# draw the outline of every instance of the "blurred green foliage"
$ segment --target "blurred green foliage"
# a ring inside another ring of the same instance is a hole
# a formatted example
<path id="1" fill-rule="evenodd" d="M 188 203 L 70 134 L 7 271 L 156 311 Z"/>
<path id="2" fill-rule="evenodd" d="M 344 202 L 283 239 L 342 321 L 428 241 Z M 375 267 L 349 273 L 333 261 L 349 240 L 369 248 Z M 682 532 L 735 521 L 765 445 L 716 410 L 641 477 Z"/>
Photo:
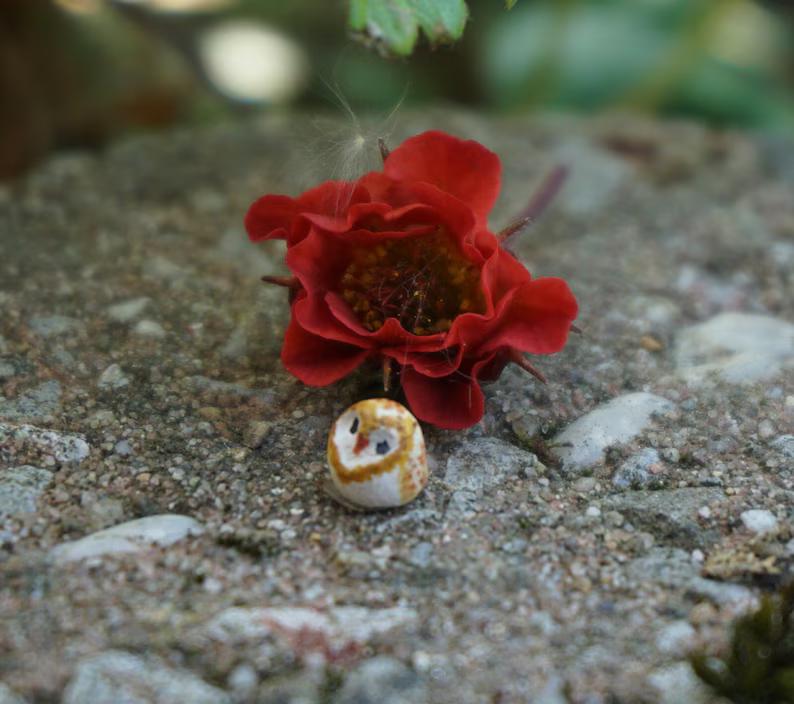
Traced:
<path id="1" fill-rule="evenodd" d="M 466 3 L 462 0 L 350 0 L 349 26 L 354 32 L 358 33 L 365 43 L 380 49 L 387 55 L 406 56 L 412 52 L 416 44 L 420 29 L 432 44 L 448 43 L 461 38 L 468 14 Z"/>
<path id="2" fill-rule="evenodd" d="M 724 659 L 711 658 L 702 653 L 694 655 L 690 661 L 696 674 L 718 694 L 736 704 L 794 704 L 794 580 L 777 594 L 764 597 L 758 610 L 740 618 L 734 624 L 730 650 Z"/>
<path id="3" fill-rule="evenodd" d="M 242 111 L 269 106 L 229 98 L 205 68 L 198 48 L 207 32 L 228 20 L 269 27 L 291 40 L 302 51 L 309 66 L 309 83 L 286 107 L 339 110 L 339 93 L 357 110 L 388 111 L 397 104 L 455 103 L 491 111 L 563 110 L 590 114 L 612 110 L 683 116 L 713 123 L 791 132 L 794 127 L 794 4 L 789 0 L 421 0 L 289 0 L 0 0 L 0 176 L 15 172 L 54 147 L 99 145 L 116 135 L 134 129 L 228 118 Z"/>

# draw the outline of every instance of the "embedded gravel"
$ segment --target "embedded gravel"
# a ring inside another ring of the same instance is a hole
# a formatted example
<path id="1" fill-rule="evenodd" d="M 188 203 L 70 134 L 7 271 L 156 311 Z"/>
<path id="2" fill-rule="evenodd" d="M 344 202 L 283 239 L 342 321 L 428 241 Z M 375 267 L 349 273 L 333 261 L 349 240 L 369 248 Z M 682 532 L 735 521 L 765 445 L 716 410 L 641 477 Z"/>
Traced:
<path id="1" fill-rule="evenodd" d="M 587 123 L 564 117 L 493 119 L 441 110 L 404 115 L 391 143 L 431 126 L 479 140 L 503 157 L 504 190 L 491 224 L 500 228 L 519 212 L 547 169 L 564 161 L 574 175 L 550 213 L 514 245 L 534 275 L 564 275 L 581 301 L 580 334 L 558 356 L 533 360 L 550 381 L 545 387 L 513 367 L 487 389 L 487 413 L 480 425 L 460 433 L 425 428 L 432 475 L 426 492 L 404 509 L 374 513 L 353 512 L 325 494 L 325 436 L 336 415 L 354 401 L 377 392 L 376 374 L 364 369 L 330 389 L 306 388 L 282 370 L 277 353 L 288 312 L 285 291 L 261 286 L 259 275 L 284 273 L 280 243 L 251 246 L 241 226 L 248 203 L 264 192 L 297 192 L 333 171 L 304 146 L 317 141 L 312 119 L 269 117 L 216 129 L 133 138 L 100 155 L 64 154 L 0 190 L 0 682 L 0 702 L 291 702 L 320 703 L 631 702 L 714 701 L 697 685 L 685 661 L 691 648 L 720 648 L 733 618 L 792 573 L 794 498 L 794 198 L 794 144 L 779 142 L 774 155 L 754 136 L 614 117 Z M 640 413 L 618 399 L 653 399 Z"/>

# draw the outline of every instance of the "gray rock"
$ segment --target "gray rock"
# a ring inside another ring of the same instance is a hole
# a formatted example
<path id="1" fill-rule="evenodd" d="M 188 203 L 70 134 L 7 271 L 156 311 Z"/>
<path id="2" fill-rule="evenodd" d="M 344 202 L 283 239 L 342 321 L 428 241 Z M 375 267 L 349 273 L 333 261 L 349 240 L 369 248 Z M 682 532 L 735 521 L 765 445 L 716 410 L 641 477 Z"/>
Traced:
<path id="1" fill-rule="evenodd" d="M 117 389 L 125 387 L 129 384 L 129 379 L 125 376 L 123 371 L 119 364 L 115 363 L 106 368 L 99 377 L 98 384 L 99 388 L 112 389 Z"/>
<path id="2" fill-rule="evenodd" d="M 529 413 L 525 413 L 511 421 L 511 427 L 516 435 L 522 442 L 527 443 L 531 442 L 541 431 L 541 421 L 539 416 Z"/>
<path id="3" fill-rule="evenodd" d="M 651 470 L 661 466 L 661 458 L 658 451 L 653 448 L 646 448 L 629 457 L 616 471 L 612 478 L 612 482 L 614 486 L 621 489 L 632 488 L 636 489 L 645 487 L 651 480 Z"/>
<path id="4" fill-rule="evenodd" d="M 630 170 L 626 162 L 615 157 L 604 151 L 594 148 L 582 140 L 571 139 L 558 149 L 555 158 L 560 163 L 571 167 L 569 177 L 560 195 L 560 207 L 570 215 L 580 218 L 591 217 L 602 210 L 611 200 L 630 174 Z"/>
<path id="5" fill-rule="evenodd" d="M 222 642 L 238 643 L 253 640 L 258 640 L 271 635 L 295 639 L 303 632 L 311 632 L 323 640 L 329 650 L 340 652 L 356 644 L 363 644 L 375 637 L 415 624 L 418 618 L 416 610 L 406 607 L 371 609 L 362 607 L 342 606 L 325 610 L 296 606 L 265 608 L 251 608 L 235 607 L 226 609 L 214 617 L 206 626 L 206 633 L 213 639 Z"/>
<path id="6" fill-rule="evenodd" d="M 20 697 L 15 693 L 6 685 L 0 682 L 0 704 L 25 704 L 25 700 Z"/>
<path id="7" fill-rule="evenodd" d="M 28 465 L 0 470 L 0 519 L 18 514 L 35 512 L 38 498 L 51 482 L 53 477 L 52 472 Z"/>
<path id="8" fill-rule="evenodd" d="M 53 548 L 50 554 L 55 561 L 62 564 L 106 555 L 132 553 L 141 551 L 152 545 L 168 546 L 187 537 L 199 535 L 204 532 L 203 526 L 191 517 L 174 514 L 162 514 L 129 521 L 89 535 L 79 540 L 63 543 Z"/>
<path id="9" fill-rule="evenodd" d="M 379 656 L 364 662 L 349 674 L 342 688 L 332 700 L 334 704 L 420 704 L 428 701 L 428 695 L 424 684 L 414 671 L 396 659 L 385 656 Z"/>
<path id="10" fill-rule="evenodd" d="M 229 696 L 221 690 L 209 685 L 195 675 L 185 670 L 175 669 L 154 658 L 146 658 L 123 651 L 111 650 L 79 661 L 72 679 L 64 692 L 63 704 L 166 704 L 228 704 L 232 701 Z"/>
<path id="11" fill-rule="evenodd" d="M 422 541 L 413 547 L 410 552 L 409 559 L 410 563 L 417 567 L 424 568 L 430 565 L 431 561 L 432 561 L 434 549 L 432 543 L 426 541 Z"/>
<path id="12" fill-rule="evenodd" d="M 778 527 L 778 522 L 774 514 L 770 510 L 756 509 L 751 509 L 741 513 L 740 518 L 745 527 L 750 531 L 757 534 L 763 534 L 775 532 Z"/>
<path id="13" fill-rule="evenodd" d="M 666 666 L 655 671 L 649 676 L 649 683 L 659 692 L 659 704 L 711 704 L 714 700 L 707 688 L 696 676 L 688 662 L 678 662 L 672 665 Z"/>
<path id="14" fill-rule="evenodd" d="M 655 547 L 648 551 L 648 553 L 628 564 L 627 572 L 630 577 L 640 582 L 653 582 L 669 588 L 681 588 L 697 576 L 697 569 L 693 563 L 688 552 L 679 548 Z"/>
<path id="15" fill-rule="evenodd" d="M 48 464 L 61 463 L 80 463 L 90 455 L 90 447 L 81 435 L 64 433 L 40 428 L 28 424 L 18 425 L 0 423 L 0 459 L 4 458 L 7 452 L 9 457 L 20 454 L 27 453 L 35 454 L 43 457 Z"/>
<path id="16" fill-rule="evenodd" d="M 705 487 L 703 488 L 685 488 L 655 491 L 631 491 L 605 498 L 602 503 L 602 508 L 617 510 L 635 526 L 670 544 L 689 549 L 707 546 L 719 537 L 715 531 L 702 527 L 698 521 L 698 508 L 724 499 L 724 494 L 721 489 Z"/>
<path id="17" fill-rule="evenodd" d="M 14 365 L 10 362 L 4 360 L 0 360 L 0 379 L 5 379 L 13 377 L 17 373 Z"/>
<path id="18" fill-rule="evenodd" d="M 690 384 L 698 385 L 713 377 L 735 384 L 752 383 L 767 380 L 777 375 L 784 367 L 794 364 L 794 325 L 780 319 L 758 315 L 735 313 L 722 313 L 704 323 L 685 328 L 679 332 L 676 342 L 675 357 L 678 371 Z"/>
<path id="19" fill-rule="evenodd" d="M 771 446 L 782 453 L 786 457 L 790 459 L 794 459 L 794 435 L 787 434 L 780 436 L 771 442 Z"/>
<path id="20" fill-rule="evenodd" d="M 534 476 L 540 464 L 535 455 L 504 441 L 493 438 L 484 438 L 462 442 L 448 459 L 444 481 L 456 490 L 479 492 L 503 483 L 507 478 Z"/>
<path id="21" fill-rule="evenodd" d="M 685 620 L 678 620 L 664 626 L 658 633 L 656 637 L 656 646 L 663 653 L 668 655 L 679 656 L 685 655 L 691 649 L 697 634 L 694 628 Z"/>
<path id="22" fill-rule="evenodd" d="M 50 380 L 39 385 L 27 392 L 14 399 L 6 399 L 0 396 L 0 417 L 10 420 L 45 418 L 55 415 L 60 409 L 60 400 L 62 392 L 60 383 L 55 380 Z"/>
<path id="23" fill-rule="evenodd" d="M 627 573 L 629 577 L 641 583 L 656 583 L 664 587 L 688 592 L 697 597 L 706 598 L 717 604 L 735 604 L 743 606 L 752 603 L 753 597 L 752 591 L 742 586 L 711 580 L 699 576 L 699 567 L 693 563 L 689 552 L 676 548 L 657 547 L 651 549 L 647 554 L 627 564 Z"/>
<path id="24" fill-rule="evenodd" d="M 107 308 L 108 317 L 115 322 L 124 323 L 129 323 L 138 317 L 150 303 L 149 297 L 139 297 L 117 303 L 112 305 Z"/>
<path id="25" fill-rule="evenodd" d="M 674 404 L 668 400 L 654 394 L 643 392 L 638 392 L 620 396 L 580 417 L 553 439 L 554 453 L 561 459 L 563 471 L 575 473 L 602 462 L 605 450 L 610 446 L 623 444 L 633 439 L 650 425 L 654 414 L 669 412 L 674 408 Z"/>
<path id="26" fill-rule="evenodd" d="M 467 510 L 473 505 L 477 503 L 484 492 L 514 478 L 535 476 L 543 467 L 534 454 L 498 439 L 490 438 L 463 441 L 447 460 L 444 482 L 454 491 L 449 508 L 453 510 Z"/>
<path id="27" fill-rule="evenodd" d="M 59 336 L 76 331 L 82 328 L 82 322 L 72 317 L 58 315 L 50 316 L 35 316 L 29 320 L 29 326 L 36 335 L 46 338 Z"/>
<path id="28" fill-rule="evenodd" d="M 114 447 L 114 452 L 118 455 L 126 457 L 133 454 L 133 450 L 128 440 L 124 439 L 116 443 Z"/>
<path id="29" fill-rule="evenodd" d="M 133 333 L 142 337 L 148 337 L 156 339 L 163 339 L 166 335 L 166 331 L 160 324 L 155 321 L 145 319 L 137 322 L 133 328 Z"/>

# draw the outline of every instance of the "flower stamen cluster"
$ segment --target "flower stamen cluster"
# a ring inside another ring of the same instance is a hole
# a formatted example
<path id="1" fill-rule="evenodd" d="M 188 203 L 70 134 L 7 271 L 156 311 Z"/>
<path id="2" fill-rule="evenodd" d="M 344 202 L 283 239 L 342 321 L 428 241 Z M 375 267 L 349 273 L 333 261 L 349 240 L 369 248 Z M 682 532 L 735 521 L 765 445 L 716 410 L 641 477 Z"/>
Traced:
<path id="1" fill-rule="evenodd" d="M 342 296 L 365 327 L 371 331 L 379 330 L 387 318 L 396 318 L 405 329 L 418 336 L 449 331 L 454 318 L 464 312 L 482 312 L 484 304 L 479 287 L 479 270 L 465 259 L 446 232 L 439 230 L 431 235 L 389 239 L 372 247 L 363 246 L 352 249 L 351 260 L 341 277 L 340 290 Z"/>

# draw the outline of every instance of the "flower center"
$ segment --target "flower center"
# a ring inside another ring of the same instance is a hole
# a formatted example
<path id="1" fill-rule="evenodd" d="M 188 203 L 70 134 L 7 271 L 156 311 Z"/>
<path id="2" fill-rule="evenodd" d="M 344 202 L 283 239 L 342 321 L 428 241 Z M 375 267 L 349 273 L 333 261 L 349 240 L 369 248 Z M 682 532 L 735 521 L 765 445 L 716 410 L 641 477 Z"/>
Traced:
<path id="1" fill-rule="evenodd" d="M 340 288 L 342 296 L 365 327 L 372 331 L 378 330 L 388 317 L 395 317 L 406 330 L 417 335 L 426 335 L 448 331 L 456 315 L 467 312 L 481 312 L 485 309 L 480 283 L 480 270 L 460 253 L 455 243 L 442 230 L 430 235 L 385 240 L 374 246 L 358 247 L 353 250 L 351 260 L 341 277 Z"/>

